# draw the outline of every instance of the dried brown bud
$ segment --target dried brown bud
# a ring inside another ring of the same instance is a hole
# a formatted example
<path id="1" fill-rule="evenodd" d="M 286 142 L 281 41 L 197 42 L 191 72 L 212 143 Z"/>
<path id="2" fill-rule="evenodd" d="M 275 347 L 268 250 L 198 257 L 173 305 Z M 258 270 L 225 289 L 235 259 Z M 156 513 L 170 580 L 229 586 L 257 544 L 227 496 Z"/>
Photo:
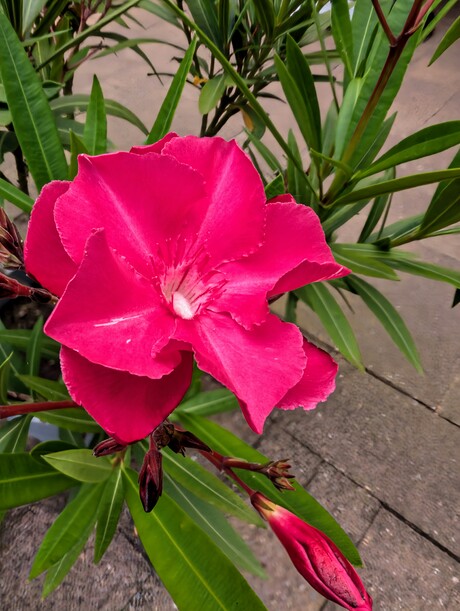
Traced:
<path id="1" fill-rule="evenodd" d="M 101 457 L 122 451 L 126 448 L 126 445 L 120 443 L 111 437 L 109 437 L 96 445 L 93 450 L 93 455 L 97 457 Z"/>
<path id="2" fill-rule="evenodd" d="M 294 490 L 294 488 L 288 479 L 293 479 L 295 476 L 288 471 L 292 467 L 286 459 L 281 459 L 276 461 L 271 461 L 262 466 L 262 467 L 259 471 L 267 476 L 272 482 L 276 488 L 280 490 L 284 489 L 289 490 Z"/>
<path id="3" fill-rule="evenodd" d="M 162 493 L 163 474 L 162 469 L 162 454 L 151 444 L 151 449 L 146 453 L 141 470 L 139 474 L 139 488 L 140 498 L 145 512 L 150 512 L 154 508 Z"/>
<path id="4" fill-rule="evenodd" d="M 3 208 L 0 208 L 0 264 L 7 269 L 18 269 L 24 266 L 23 244 L 19 233 L 15 225 L 10 221 Z"/>
<path id="5" fill-rule="evenodd" d="M 202 451 L 207 452 L 211 452 L 211 448 L 192 433 L 188 431 L 183 431 L 174 429 L 174 435 L 168 444 L 169 448 L 176 453 L 180 453 L 185 455 L 185 448 L 193 448 Z"/>
<path id="6" fill-rule="evenodd" d="M 34 288 L 22 284 L 13 278 L 4 274 L 0 274 L 0 298 L 9 298 L 11 299 L 19 297 L 26 297 L 38 303 L 47 303 L 54 299 L 54 297 L 48 290 L 41 288 Z"/>

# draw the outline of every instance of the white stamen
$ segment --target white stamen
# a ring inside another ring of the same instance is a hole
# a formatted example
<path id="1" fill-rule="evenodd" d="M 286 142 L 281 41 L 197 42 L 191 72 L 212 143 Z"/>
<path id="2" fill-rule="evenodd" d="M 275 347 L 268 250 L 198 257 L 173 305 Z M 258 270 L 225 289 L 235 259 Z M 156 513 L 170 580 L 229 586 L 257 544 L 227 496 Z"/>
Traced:
<path id="1" fill-rule="evenodd" d="M 195 311 L 189 301 L 184 295 L 179 292 L 175 291 L 172 295 L 172 306 L 176 314 L 182 318 L 188 320 L 192 319 L 194 317 Z"/>

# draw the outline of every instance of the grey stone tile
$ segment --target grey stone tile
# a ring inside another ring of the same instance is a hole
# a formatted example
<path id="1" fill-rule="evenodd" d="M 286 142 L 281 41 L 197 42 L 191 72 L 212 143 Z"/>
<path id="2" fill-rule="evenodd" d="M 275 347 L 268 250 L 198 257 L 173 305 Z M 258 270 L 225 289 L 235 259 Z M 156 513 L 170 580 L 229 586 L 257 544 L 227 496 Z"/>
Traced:
<path id="1" fill-rule="evenodd" d="M 459 464 L 459 428 L 368 374 L 361 374 L 345 364 L 338 380 L 337 390 L 325 405 L 311 412 L 298 411 L 279 415 L 276 421 L 311 450 L 320 455 L 422 530 L 453 551 L 458 547 L 458 509 L 460 505 Z"/>

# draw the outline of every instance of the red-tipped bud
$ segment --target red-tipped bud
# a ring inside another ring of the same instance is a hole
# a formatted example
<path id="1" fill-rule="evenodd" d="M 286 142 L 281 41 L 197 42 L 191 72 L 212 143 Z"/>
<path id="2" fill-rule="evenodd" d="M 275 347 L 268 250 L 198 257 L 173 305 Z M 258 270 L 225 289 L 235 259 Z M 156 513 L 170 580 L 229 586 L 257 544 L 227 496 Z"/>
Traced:
<path id="1" fill-rule="evenodd" d="M 162 469 L 162 454 L 152 445 L 151 449 L 146 453 L 141 470 L 139 474 L 139 488 L 140 498 L 145 512 L 150 512 L 154 508 L 162 493 L 163 474 Z"/>
<path id="2" fill-rule="evenodd" d="M 93 450 L 93 456 L 100 457 L 123 451 L 127 446 L 118 442 L 114 438 L 109 437 L 96 445 Z"/>
<path id="3" fill-rule="evenodd" d="M 24 264 L 24 260 L 22 240 L 16 226 L 10 221 L 3 208 L 0 208 L 0 264 L 4 267 L 10 269 L 17 269 L 22 268 Z"/>
<path id="4" fill-rule="evenodd" d="M 295 567 L 314 589 L 326 598 L 350 611 L 372 611 L 372 599 L 366 591 L 362 582 L 357 572 L 333 542 L 322 532 L 300 519 L 296 515 L 272 502 L 257 491 L 251 498 L 251 502 L 256 509 L 269 523 L 272 529 L 288 553 Z"/>
<path id="5" fill-rule="evenodd" d="M 0 274 L 0 298 L 9 298 L 26 297 L 39 303 L 47 303 L 53 299 L 53 295 L 46 290 L 46 289 L 30 287 L 22 284 L 13 278 L 4 274 Z"/>

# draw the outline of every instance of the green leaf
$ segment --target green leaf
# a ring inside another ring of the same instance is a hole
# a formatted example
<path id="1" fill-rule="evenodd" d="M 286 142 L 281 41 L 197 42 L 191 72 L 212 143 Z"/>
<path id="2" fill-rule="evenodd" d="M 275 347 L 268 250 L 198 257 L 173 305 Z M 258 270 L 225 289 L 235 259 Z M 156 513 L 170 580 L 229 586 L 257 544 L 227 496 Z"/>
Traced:
<path id="1" fill-rule="evenodd" d="M 166 492 L 194 521 L 214 542 L 219 548 L 239 569 L 247 571 L 261 578 L 266 578 L 266 574 L 259 562 L 248 546 L 227 521 L 220 511 L 206 503 L 178 484 L 166 474 L 164 484 Z"/>
<path id="2" fill-rule="evenodd" d="M 21 43 L 5 15 L 0 13 L 0 74 L 5 90 L 9 109 L 12 115 L 15 132 L 31 173 L 39 191 L 44 184 L 54 179 L 67 179 L 67 165 L 57 129 L 45 94 L 38 78 Z"/>
<path id="3" fill-rule="evenodd" d="M 393 280 L 398 280 L 398 277 L 394 271 L 383 262 L 376 259 L 366 253 L 352 253 L 347 249 L 341 247 L 343 245 L 336 243 L 331 244 L 331 248 L 338 263 L 349 268 L 355 273 L 362 274 L 373 277 L 382 278 Z"/>
<path id="4" fill-rule="evenodd" d="M 78 111 L 86 112 L 90 101 L 90 96 L 86 94 L 71 94 L 73 95 L 62 96 L 54 100 L 50 101 L 50 106 L 53 112 L 59 115 L 72 113 Z M 110 99 L 105 99 L 105 108 L 107 114 L 124 120 L 137 127 L 143 134 L 148 134 L 148 130 L 140 119 L 131 111 L 120 103 Z"/>
<path id="5" fill-rule="evenodd" d="M 69 180 L 73 180 L 78 172 L 78 155 L 83 154 L 90 154 L 84 143 L 73 130 L 69 130 L 70 157 L 69 172 Z"/>
<path id="6" fill-rule="evenodd" d="M 287 67 L 278 55 L 274 56 L 275 65 L 284 93 L 304 139 L 308 147 L 317 150 L 321 150 L 321 120 L 315 85 L 308 63 L 292 37 L 287 36 Z"/>
<path id="7" fill-rule="evenodd" d="M 400 250 L 390 250 L 388 258 L 388 264 L 397 269 L 403 272 L 421 276 L 433 280 L 445 282 L 450 284 L 457 288 L 460 288 L 460 272 L 456 270 L 451 269 L 422 261 L 414 258 L 402 257 Z"/>
<path id="8" fill-rule="evenodd" d="M 0 400 L 3 405 L 9 402 L 8 393 L 8 386 L 11 368 L 11 359 L 13 355 L 13 351 L 7 356 L 5 357 L 3 361 L 0 365 Z"/>
<path id="9" fill-rule="evenodd" d="M 33 199 L 21 191 L 16 187 L 0 177 L 0 197 L 5 199 L 13 204 L 23 211 L 23 212 L 30 213 L 32 209 L 33 203 Z"/>
<path id="10" fill-rule="evenodd" d="M 73 444 L 57 439 L 53 439 L 39 443 L 30 450 L 30 455 L 36 458 L 46 454 L 58 452 L 76 448 Z"/>
<path id="11" fill-rule="evenodd" d="M 344 97 L 338 116 L 335 137 L 334 153 L 336 158 L 340 158 L 347 143 L 347 131 L 348 133 L 350 123 L 354 114 L 354 110 L 360 98 L 363 85 L 363 78 L 353 78 L 348 85 Z"/>
<path id="12" fill-rule="evenodd" d="M 445 34 L 442 39 L 434 53 L 428 65 L 430 65 L 435 61 L 453 44 L 460 38 L 460 17 L 459 15 L 455 21 L 454 21 Z"/>
<path id="13" fill-rule="evenodd" d="M 235 410 L 239 405 L 235 395 L 225 388 L 213 390 L 199 393 L 181 404 L 175 411 L 175 413 L 182 411 L 204 416 Z"/>
<path id="14" fill-rule="evenodd" d="M 395 308 L 383 294 L 374 287 L 365 281 L 355 276 L 348 276 L 346 281 L 357 293 L 379 320 L 396 345 L 418 372 L 422 374 L 423 370 L 418 352 L 412 337 L 402 318 Z"/>
<path id="15" fill-rule="evenodd" d="M 435 154 L 454 146 L 460 143 L 460 121 L 450 121 L 425 128 L 406 138 L 401 141 L 376 161 L 368 168 L 357 173 L 352 180 L 359 180 L 365 177 L 382 171 L 397 165 L 417 159 Z"/>
<path id="16" fill-rule="evenodd" d="M 43 421 L 72 431 L 84 433 L 88 432 L 97 433 L 103 432 L 102 430 L 96 422 L 81 408 L 66 408 L 62 409 L 40 412 L 36 413 L 36 417 Z"/>
<path id="17" fill-rule="evenodd" d="M 159 140 L 168 133 L 184 87 L 193 59 L 197 43 L 196 36 L 192 41 L 179 66 L 173 79 L 150 132 L 145 142 L 146 144 L 150 144 Z"/>
<path id="18" fill-rule="evenodd" d="M 108 479 L 112 471 L 112 467 L 110 461 L 107 457 L 95 457 L 90 449 L 73 449 L 44 455 L 43 459 L 60 472 L 81 482 L 95 483 L 104 481 Z"/>
<path id="19" fill-rule="evenodd" d="M 424 216 L 420 227 L 419 234 L 426 235 L 440 229 L 460 221 L 460 179 L 456 179 L 447 184 L 444 189 L 435 194 Z M 445 171 L 456 171 L 454 169 Z"/>
<path id="20" fill-rule="evenodd" d="M 207 114 L 216 107 L 226 89 L 226 81 L 227 77 L 225 74 L 221 74 L 207 81 L 201 90 L 198 103 L 199 112 L 203 115 Z"/>
<path id="21" fill-rule="evenodd" d="M 337 49 L 339 52 L 349 78 L 353 78 L 353 40 L 350 16 L 350 9 L 348 0 L 332 0 L 332 9 L 331 18 L 332 32 Z"/>
<path id="22" fill-rule="evenodd" d="M 267 200 L 269 200 L 280 195 L 284 194 L 286 190 L 284 183 L 283 176 L 279 174 L 272 181 L 266 185 L 265 190 L 265 195 Z"/>
<path id="23" fill-rule="evenodd" d="M 18 375 L 17 377 L 31 390 L 37 392 L 44 398 L 50 401 L 63 401 L 70 400 L 70 397 L 64 383 L 50 380 L 35 376 L 25 375 Z"/>
<path id="24" fill-rule="evenodd" d="M 106 483 L 99 506 L 97 519 L 97 523 L 94 553 L 94 563 L 98 564 L 111 542 L 116 531 L 124 501 L 124 490 L 121 468 L 114 468 Z"/>
<path id="25" fill-rule="evenodd" d="M 305 490 L 296 482 L 291 479 L 296 491 L 286 492 L 278 491 L 266 477 L 246 470 L 239 470 L 238 475 L 249 486 L 262 492 L 273 501 L 289 510 L 325 533 L 331 538 L 351 562 L 356 565 L 361 565 L 361 560 L 358 552 L 349 538 L 340 526 L 326 510 Z M 214 422 L 207 419 L 184 414 L 183 425 L 205 442 L 211 445 L 214 450 L 226 456 L 237 456 L 250 462 L 266 463 L 269 459 L 229 431 Z"/>
<path id="26" fill-rule="evenodd" d="M 264 606 L 238 571 L 223 553 L 189 516 L 167 494 L 163 494 L 153 512 L 145 513 L 140 502 L 136 473 L 128 469 L 123 473 L 124 477 L 126 499 L 139 536 L 156 572 L 166 587 L 179 609 L 190 609 L 192 604 L 195 609 L 230 610 L 240 609 L 263 610 Z"/>
<path id="27" fill-rule="evenodd" d="M 89 104 L 88 104 L 86 120 L 84 128 L 83 141 L 90 155 L 98 155 L 106 152 L 107 148 L 107 120 L 104 99 L 101 87 L 98 78 L 94 74 L 93 81 Z"/>
<path id="28" fill-rule="evenodd" d="M 246 504 L 237 494 L 212 473 L 190 458 L 177 455 L 168 450 L 163 452 L 164 467 L 166 472 L 170 474 L 174 479 L 201 499 L 211 504 L 225 513 L 233 515 L 243 521 L 254 524 L 259 526 L 263 525 L 258 515 L 250 508 Z M 179 418 L 182 420 L 182 413 Z"/>
<path id="29" fill-rule="evenodd" d="M 304 180 L 305 172 L 303 169 L 303 163 L 302 158 L 297 141 L 293 132 L 289 129 L 288 136 L 288 145 L 291 152 L 292 158 L 288 157 L 287 160 L 287 192 L 293 195 L 293 196 L 297 202 L 309 205 L 314 205 L 311 200 L 311 193 L 307 188 Z"/>
<path id="30" fill-rule="evenodd" d="M 29 31 L 35 20 L 46 3 L 46 0 L 23 0 L 22 7 L 22 36 L 26 35 Z"/>
<path id="31" fill-rule="evenodd" d="M 273 3 L 273 0 L 254 0 L 252 2 L 255 12 L 256 19 L 256 23 L 260 24 L 262 31 L 270 41 L 272 38 L 275 26 L 275 15 Z"/>
<path id="32" fill-rule="evenodd" d="M 103 484 L 97 485 L 83 485 L 75 498 L 70 502 L 56 519 L 47 532 L 36 555 L 29 576 L 31 580 L 57 563 L 80 542 L 83 537 L 86 542 L 88 528 L 93 526 L 96 520 L 98 503 L 103 488 Z"/>
<path id="33" fill-rule="evenodd" d="M 387 194 L 387 195 L 382 196 L 375 199 L 361 232 L 358 239 L 358 242 L 365 242 L 370 236 L 390 203 L 390 199 L 391 195 Z"/>
<path id="34" fill-rule="evenodd" d="M 24 452 L 26 447 L 30 423 L 32 419 L 32 415 L 25 415 L 7 421 L 0 426 L 0 452 L 5 453 L 11 453 Z"/>
<path id="35" fill-rule="evenodd" d="M 59 493 L 78 484 L 75 480 L 63 475 L 41 461 L 36 460 L 28 454 L 18 453 L 14 454 L 0 454 L 0 488 L 2 492 L 0 496 L 0 511 L 34 502 Z"/>
<path id="36" fill-rule="evenodd" d="M 35 376 L 38 372 L 41 359 L 41 347 L 43 335 L 43 328 L 44 320 L 42 316 L 40 316 L 33 327 L 26 353 L 26 358 L 28 366 L 28 370 L 29 376 Z"/>
<path id="37" fill-rule="evenodd" d="M 321 322 L 334 343 L 346 359 L 348 360 L 359 369 L 364 369 L 358 344 L 353 331 L 341 308 L 324 284 L 320 283 L 313 283 L 295 291 L 295 294 L 303 301 L 309 305 L 318 316 Z"/>
<path id="38" fill-rule="evenodd" d="M 199 28 L 222 50 L 222 42 L 217 13 L 216 4 L 213 0 L 187 0 L 187 4 L 194 21 Z"/>
<path id="39" fill-rule="evenodd" d="M 273 172 L 277 172 L 281 174 L 283 172 L 283 168 L 276 155 L 256 136 L 250 131 L 246 129 L 245 133 L 250 141 L 253 145 L 262 158 L 268 166 Z"/>
<path id="40" fill-rule="evenodd" d="M 19 348 L 24 351 L 26 351 L 28 345 L 31 340 L 32 331 L 23 329 L 0 329 L 0 342 L 4 341 L 13 346 Z M 49 337 L 44 336 L 42 339 L 42 353 L 44 357 L 53 359 L 59 356 L 60 345 Z"/>
<path id="41" fill-rule="evenodd" d="M 371 199 L 377 196 L 420 186 L 454 178 L 460 177 L 460 168 L 452 168 L 407 176 L 377 183 L 347 193 L 337 198 L 333 203 L 334 206 L 344 205 L 356 202 L 365 199 Z"/>

